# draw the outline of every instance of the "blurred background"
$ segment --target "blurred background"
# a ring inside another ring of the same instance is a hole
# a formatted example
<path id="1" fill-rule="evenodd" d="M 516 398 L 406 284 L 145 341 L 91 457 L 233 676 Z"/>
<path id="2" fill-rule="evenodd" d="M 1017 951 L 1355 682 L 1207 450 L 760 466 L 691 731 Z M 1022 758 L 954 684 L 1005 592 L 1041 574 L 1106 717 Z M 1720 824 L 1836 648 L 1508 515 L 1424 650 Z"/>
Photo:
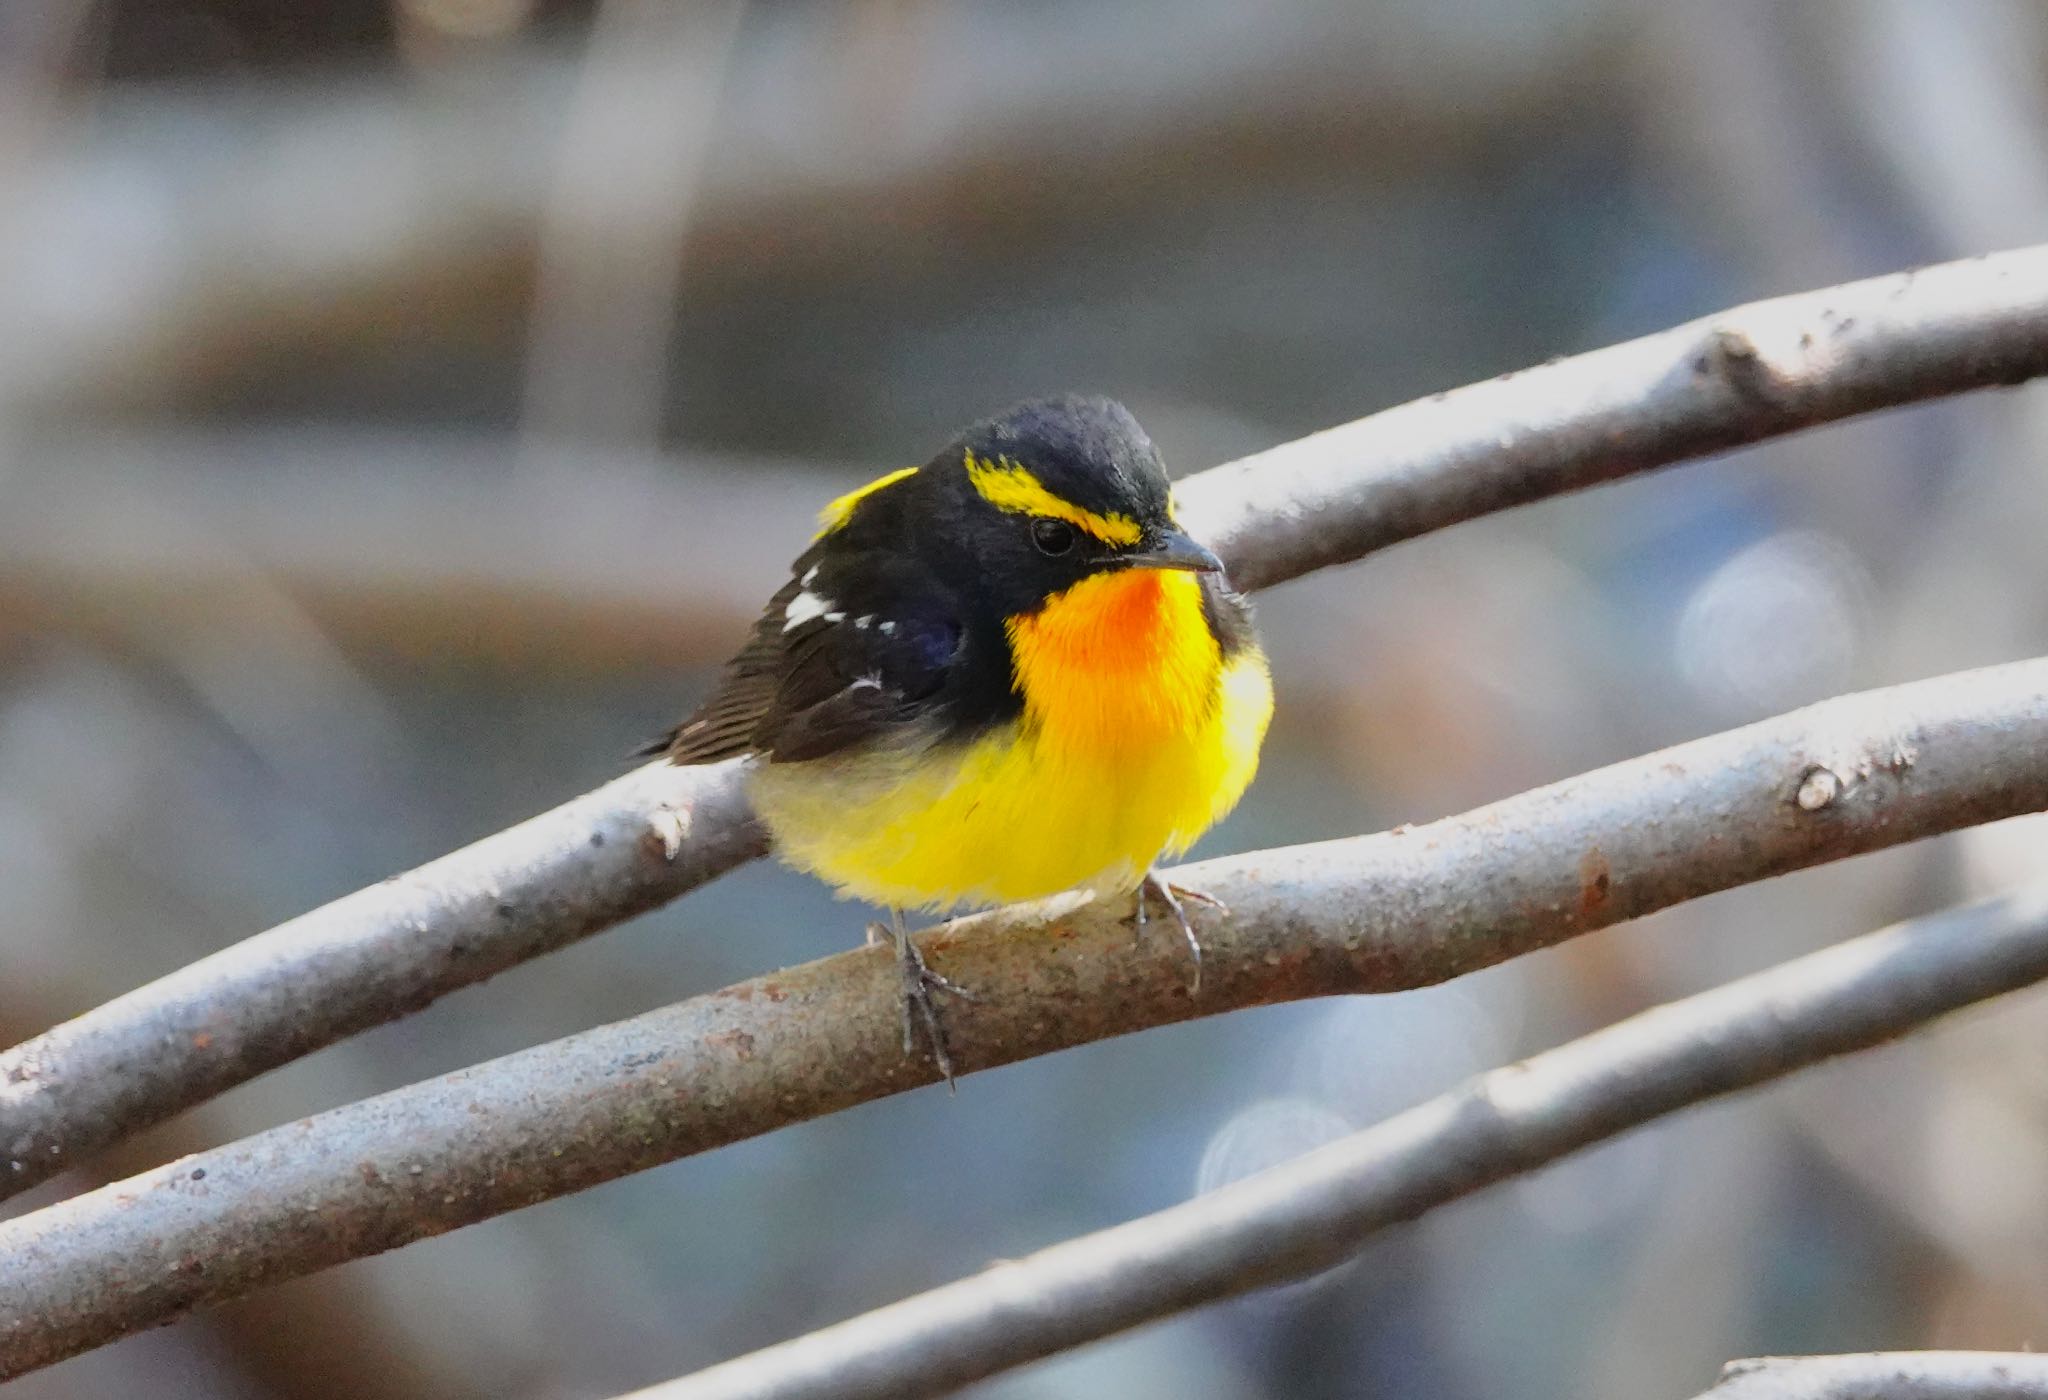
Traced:
<path id="1" fill-rule="evenodd" d="M 832 493 L 928 455 L 960 425 L 1027 394 L 1073 388 L 1123 397 L 1182 473 L 1416 396 L 1759 297 L 2036 240 L 2048 229 L 2048 10 L 2027 0 L 1524 0 L 1104 0 L 658 3 L 653 0 L 36 0 L 0 6 L 0 1043 L 10 1043 L 207 952 L 595 786 L 701 694 Z M 598 1397 L 700 1366 L 1240 1176 L 1495 1065 L 1669 997 L 2039 870 L 2043 827 L 2021 822 L 1724 895 L 1427 993 L 1273 1008 L 1101 1045 L 844 1114 L 304 1281 L 19 1382 L 21 1397 Z M 1461 528 L 1261 598 L 1281 699 L 1263 777 L 1209 852 L 1415 822 L 1840 691 L 2048 651 L 2048 397 L 2032 389 L 1901 413 Z M 1424 1396 L 1445 1400 L 1678 1400 L 1739 1354 L 2048 1341 L 2048 1001 L 2022 997 L 1902 1046 L 1653 1129 L 1430 1217 L 1320 1281 L 1179 1320 L 977 1389 L 1002 1400 Z M 854 943 L 865 913 L 763 864 L 645 919 L 266 1078 L 21 1201 L 17 1212 L 179 1153 Z"/>

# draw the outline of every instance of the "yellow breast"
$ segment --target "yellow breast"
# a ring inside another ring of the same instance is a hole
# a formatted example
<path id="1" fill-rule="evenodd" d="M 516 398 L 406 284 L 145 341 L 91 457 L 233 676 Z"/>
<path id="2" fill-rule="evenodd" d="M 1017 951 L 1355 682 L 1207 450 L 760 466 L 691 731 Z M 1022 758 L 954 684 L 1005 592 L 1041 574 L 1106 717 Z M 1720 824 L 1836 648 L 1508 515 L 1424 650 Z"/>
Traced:
<path id="1" fill-rule="evenodd" d="M 1268 669 L 1254 646 L 1225 660 L 1201 615 L 1199 584 L 1177 570 L 1129 570 L 1090 577 L 1008 627 L 1024 712 L 1019 720 L 967 744 L 912 743 L 859 756 L 760 767 L 751 779 L 755 804 L 786 858 L 855 897 L 904 908 L 943 909 L 1032 898 L 1082 886 L 1100 891 L 1132 889 L 1156 859 L 1183 851 L 1234 805 L 1253 776 L 1272 705 Z"/>

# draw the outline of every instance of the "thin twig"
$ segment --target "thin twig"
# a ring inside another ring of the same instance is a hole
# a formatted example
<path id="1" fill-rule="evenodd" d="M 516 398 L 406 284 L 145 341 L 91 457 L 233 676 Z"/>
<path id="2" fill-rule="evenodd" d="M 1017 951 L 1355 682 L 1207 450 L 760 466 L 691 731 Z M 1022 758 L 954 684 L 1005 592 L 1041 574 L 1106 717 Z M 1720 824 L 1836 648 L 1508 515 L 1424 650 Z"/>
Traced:
<path id="1" fill-rule="evenodd" d="M 2048 247 L 2037 247 L 1752 305 L 1639 340 L 1406 405 L 1199 475 L 1181 485 L 1185 516 L 1221 550 L 1242 585 L 1265 587 L 1476 516 L 1864 411 L 2048 374 Z M 676 786 L 695 815 L 667 872 L 588 843 L 592 832 L 645 832 L 652 805 L 677 800 L 650 774 L 586 797 L 411 874 L 326 907 L 62 1025 L 0 1057 L 0 1199 L 78 1158 L 262 1072 L 666 900 L 763 851 L 735 789 L 715 777 Z"/>
<path id="2" fill-rule="evenodd" d="M 1852 696 L 1580 776 L 1433 824 L 1187 866 L 1186 879 L 1226 902 L 1229 916 L 1197 913 L 1206 946 L 1202 993 L 1191 998 L 1178 939 L 1134 936 L 1126 902 L 1023 906 L 950 923 L 919 939 L 934 967 L 978 993 L 947 1008 L 956 1066 L 967 1072 L 1161 1024 L 1295 997 L 1421 987 L 1712 891 L 1963 826 L 2048 808 L 2048 661 L 2029 661 Z M 930 1059 L 901 1049 L 898 971 L 890 948 L 865 948 L 764 976 L 688 1002 L 302 1120 L 0 1225 L 0 1378 L 42 1365 L 205 1304 L 933 1080 Z"/>
<path id="3" fill-rule="evenodd" d="M 1381 1230 L 1661 1116 L 1903 1034 L 1955 1009 L 2048 977 L 2048 882 L 2024 892 L 1892 927 L 1639 1015 L 1510 1067 L 1487 1073 L 1398 1116 L 1189 1202 L 992 1267 L 983 1273 L 643 1392 L 631 1400 L 907 1400 L 932 1395 L 1206 1303 L 1312 1275 L 1340 1263 Z M 1877 1392 L 1820 1388 L 1746 1389 L 1739 1383 L 1712 1391 L 1713 1400 L 1812 1400 Z"/>
<path id="4" fill-rule="evenodd" d="M 2025 1353 L 1959 1352 L 1930 1351 L 1749 1359 L 1730 1363 L 1718 1383 L 1698 1400 L 2048 1400 L 2048 1356 Z"/>

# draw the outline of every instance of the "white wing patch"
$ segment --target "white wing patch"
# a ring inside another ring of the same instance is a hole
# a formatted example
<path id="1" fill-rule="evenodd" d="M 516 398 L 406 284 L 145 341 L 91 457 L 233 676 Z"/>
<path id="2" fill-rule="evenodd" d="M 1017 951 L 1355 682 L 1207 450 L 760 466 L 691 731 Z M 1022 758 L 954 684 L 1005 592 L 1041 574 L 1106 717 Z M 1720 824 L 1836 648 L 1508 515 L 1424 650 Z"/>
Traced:
<path id="1" fill-rule="evenodd" d="M 794 596 L 785 609 L 785 633 L 814 618 L 825 617 L 833 621 L 831 601 L 818 594 L 811 592 L 806 588 Z"/>

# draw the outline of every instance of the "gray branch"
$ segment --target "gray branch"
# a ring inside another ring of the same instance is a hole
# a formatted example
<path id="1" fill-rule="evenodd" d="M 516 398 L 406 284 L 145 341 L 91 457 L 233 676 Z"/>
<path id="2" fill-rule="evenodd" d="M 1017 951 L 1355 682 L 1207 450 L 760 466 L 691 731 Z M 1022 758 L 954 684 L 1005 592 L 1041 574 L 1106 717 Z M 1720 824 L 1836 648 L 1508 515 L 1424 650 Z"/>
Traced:
<path id="1" fill-rule="evenodd" d="M 1751 1359 L 1729 1363 L 1719 1383 L 1698 1400 L 2048 1400 L 2048 1356 L 2025 1353 L 1954 1352 L 1929 1351 Z"/>
<path id="2" fill-rule="evenodd" d="M 1190 997 L 1177 938 L 1134 938 L 1125 901 L 1050 901 L 955 921 L 919 937 L 932 965 L 980 994 L 948 1008 L 956 1062 L 968 1072 L 1162 1024 L 1285 999 L 1424 986 L 1714 891 L 1981 822 L 2048 808 L 2048 661 L 2028 661 L 1851 696 L 1596 771 L 1436 823 L 1185 866 L 1184 878 L 1228 902 L 1229 917 L 1201 916 L 1207 959 L 1199 998 Z M 20 1373 L 210 1303 L 933 1080 L 929 1058 L 902 1052 L 894 952 L 877 946 L 843 953 L 287 1125 L 69 1200 L 0 1227 L 0 1378 Z"/>
<path id="3" fill-rule="evenodd" d="M 1380 1124 L 1177 1206 L 1068 1241 L 974 1276 L 635 1395 L 632 1400 L 905 1400 L 932 1395 L 1197 1306 L 1317 1273 L 1340 1263 L 1381 1230 L 1661 1116 L 1896 1037 L 1950 1011 L 2048 978 L 2048 882 L 2019 893 L 1870 934 L 1627 1020 L 1466 1084 Z M 1769 1368 L 1725 1382 L 1700 1400 L 1911 1400 L 1958 1396 L 2048 1396 L 2048 1358 L 2028 1358 L 2010 1374 L 2029 1378 L 2029 1388 L 1958 1389 L 1963 1376 L 1986 1383 L 2011 1357 L 1915 1365 L 1900 1356 L 1737 1364 Z M 1874 1387 L 1892 1377 L 1913 1377 L 1919 1389 Z"/>
<path id="4" fill-rule="evenodd" d="M 1248 587 L 1264 587 L 1469 518 L 1873 409 L 2028 379 L 2048 372 L 2048 247 L 2037 247 L 1751 305 L 1674 330 L 1405 405 L 1196 476 L 1181 486 L 1185 512 Z M 728 774 L 645 773 L 633 776 L 413 872 L 310 913 L 92 1011 L 0 1056 L 0 1198 L 24 1189 L 71 1162 L 256 1075 L 670 899 L 765 849 Z M 664 831 L 665 864 L 644 839 L 653 824 Z"/>
<path id="5" fill-rule="evenodd" d="M 694 771 L 658 765 L 640 769 L 565 805 L 408 873 L 360 891 L 214 954 L 23 1043 L 0 1059 L 0 1197 L 23 1190 L 93 1151 L 346 1036 L 419 1010 L 442 996 L 661 904 L 768 849 L 728 766 Z"/>
<path id="6" fill-rule="evenodd" d="M 1265 451 L 1201 474 L 1180 488 L 1187 524 L 1219 549 L 1240 587 L 1265 587 L 1462 521 L 1861 413 L 2040 375 L 2048 352 L 2048 247 L 2039 246 L 1744 306 L 1646 337 L 1420 400 Z"/>

